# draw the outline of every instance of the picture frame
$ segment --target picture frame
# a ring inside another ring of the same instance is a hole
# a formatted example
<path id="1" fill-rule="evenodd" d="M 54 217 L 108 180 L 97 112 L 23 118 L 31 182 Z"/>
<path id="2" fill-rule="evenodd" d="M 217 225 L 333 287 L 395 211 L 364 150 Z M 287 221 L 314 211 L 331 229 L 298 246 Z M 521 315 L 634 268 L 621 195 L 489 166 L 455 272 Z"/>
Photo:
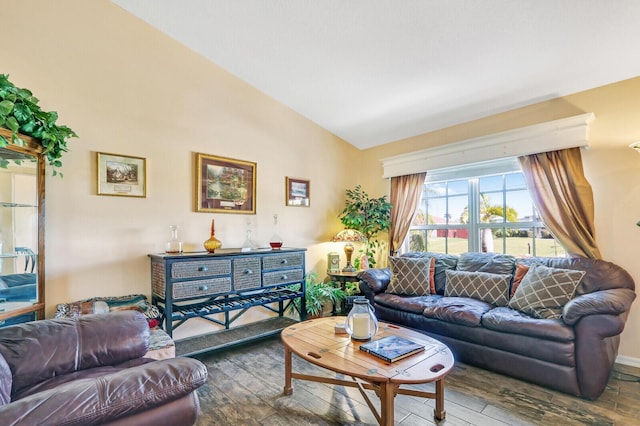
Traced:
<path id="1" fill-rule="evenodd" d="M 146 198 L 146 158 L 109 153 L 97 152 L 97 195 L 135 197 Z"/>
<path id="2" fill-rule="evenodd" d="M 256 178 L 257 164 L 253 162 L 218 156 L 201 153 L 195 153 L 195 212 L 250 214 L 256 214 L 256 192 L 257 182 Z"/>
<path id="3" fill-rule="evenodd" d="M 310 180 L 290 177 L 285 177 L 286 194 L 285 196 L 286 206 L 303 207 L 310 207 Z"/>

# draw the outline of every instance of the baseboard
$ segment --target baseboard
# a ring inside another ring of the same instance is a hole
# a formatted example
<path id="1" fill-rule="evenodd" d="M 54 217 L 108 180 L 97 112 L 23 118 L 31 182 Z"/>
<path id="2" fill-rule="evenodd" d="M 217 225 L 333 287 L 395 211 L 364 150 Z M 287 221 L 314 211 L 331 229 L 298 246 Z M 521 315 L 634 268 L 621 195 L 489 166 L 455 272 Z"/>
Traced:
<path id="1" fill-rule="evenodd" d="M 640 368 L 640 359 L 638 358 L 619 355 L 617 357 L 615 362 L 621 364 L 633 367 Z"/>

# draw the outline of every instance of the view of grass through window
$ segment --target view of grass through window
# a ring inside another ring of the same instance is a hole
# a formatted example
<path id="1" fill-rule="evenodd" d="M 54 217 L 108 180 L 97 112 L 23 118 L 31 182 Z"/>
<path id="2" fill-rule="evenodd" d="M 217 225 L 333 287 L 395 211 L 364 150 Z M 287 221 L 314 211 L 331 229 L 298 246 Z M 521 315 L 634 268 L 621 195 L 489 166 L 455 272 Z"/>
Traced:
<path id="1" fill-rule="evenodd" d="M 519 257 L 532 256 L 565 257 L 566 253 L 560 244 L 556 241 L 543 224 L 527 190 L 523 174 L 519 171 L 494 175 L 425 183 L 419 208 L 402 251 L 424 251 L 457 254 L 465 252 L 489 252 L 509 254 Z"/>

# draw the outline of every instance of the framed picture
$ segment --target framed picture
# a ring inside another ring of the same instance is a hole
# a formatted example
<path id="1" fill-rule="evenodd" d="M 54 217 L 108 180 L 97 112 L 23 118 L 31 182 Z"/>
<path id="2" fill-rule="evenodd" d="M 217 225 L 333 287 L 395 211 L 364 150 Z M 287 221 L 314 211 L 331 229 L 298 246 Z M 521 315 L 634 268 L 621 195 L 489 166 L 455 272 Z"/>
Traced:
<path id="1" fill-rule="evenodd" d="M 195 207 L 196 212 L 206 212 L 252 214 L 256 214 L 256 173 L 257 163 L 205 154 L 196 152 Z"/>
<path id="2" fill-rule="evenodd" d="M 145 158 L 97 152 L 97 195 L 140 197 L 146 197 L 146 160 Z"/>
<path id="3" fill-rule="evenodd" d="M 310 180 L 286 177 L 286 206 L 310 207 Z"/>

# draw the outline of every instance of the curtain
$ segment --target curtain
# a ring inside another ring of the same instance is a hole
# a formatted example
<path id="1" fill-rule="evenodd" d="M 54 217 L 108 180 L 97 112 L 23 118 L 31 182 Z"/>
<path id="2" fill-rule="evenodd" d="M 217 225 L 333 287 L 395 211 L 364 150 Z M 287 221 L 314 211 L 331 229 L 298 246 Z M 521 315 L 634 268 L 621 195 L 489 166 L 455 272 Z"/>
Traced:
<path id="1" fill-rule="evenodd" d="M 391 177 L 390 200 L 392 205 L 391 214 L 391 224 L 389 234 L 389 250 L 391 255 L 395 255 L 398 249 L 404 240 L 417 210 L 427 172 L 425 172 L 415 174 L 395 177 Z"/>
<path id="2" fill-rule="evenodd" d="M 602 258 L 595 239 L 594 212 L 593 194 L 590 184 L 585 178 L 582 164 L 580 148 L 572 148 L 563 150 L 542 153 L 519 157 L 520 162 L 529 191 L 543 222 L 571 257 Z"/>

